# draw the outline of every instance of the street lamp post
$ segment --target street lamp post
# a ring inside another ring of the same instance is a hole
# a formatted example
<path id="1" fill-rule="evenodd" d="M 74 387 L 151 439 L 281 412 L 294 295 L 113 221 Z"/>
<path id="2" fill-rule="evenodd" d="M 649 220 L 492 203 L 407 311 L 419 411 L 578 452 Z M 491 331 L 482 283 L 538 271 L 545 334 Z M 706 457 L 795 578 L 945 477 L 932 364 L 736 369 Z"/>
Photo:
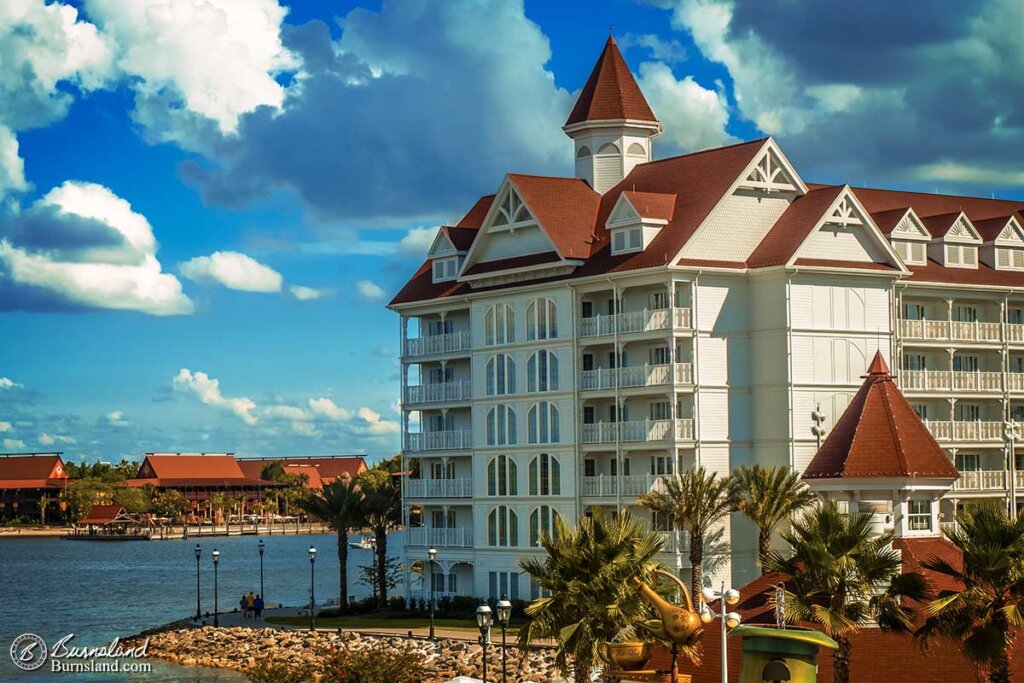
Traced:
<path id="1" fill-rule="evenodd" d="M 261 538 L 258 543 L 258 550 L 260 562 L 260 596 L 263 601 L 264 605 L 266 605 L 266 598 L 264 590 L 264 575 L 263 558 L 265 550 L 265 546 L 264 542 Z"/>
<path id="2" fill-rule="evenodd" d="M 485 602 L 478 607 L 476 612 L 477 620 L 481 636 L 482 652 L 482 679 L 483 683 L 487 683 L 487 646 L 493 618 L 491 609 Z"/>
<path id="3" fill-rule="evenodd" d="M 311 545 L 308 551 L 311 571 L 310 598 L 310 606 L 309 610 L 310 624 L 310 631 L 313 631 L 315 627 L 314 616 L 315 607 L 314 578 L 315 578 L 314 569 L 317 550 Z"/>
<path id="4" fill-rule="evenodd" d="M 1017 511 L 1016 461 L 1015 454 L 1015 443 L 1020 437 L 1020 424 L 1012 419 L 1004 424 L 1004 440 L 1008 443 L 1009 457 L 1010 483 L 1010 501 L 1011 515 L 1016 517 Z"/>
<path id="5" fill-rule="evenodd" d="M 497 618 L 501 627 L 502 637 L 502 683 L 507 683 L 507 654 L 506 637 L 507 629 L 511 616 L 512 606 L 506 595 L 502 595 L 501 599 L 497 604 Z"/>
<path id="6" fill-rule="evenodd" d="M 435 548 L 431 547 L 428 551 L 428 555 L 430 567 L 430 615 L 429 636 L 430 640 L 435 640 L 435 590 L 434 569 L 437 552 Z"/>
<path id="7" fill-rule="evenodd" d="M 199 544 L 196 544 L 194 550 L 196 562 L 196 580 L 197 584 L 196 589 L 196 602 L 197 600 L 196 614 L 195 618 L 198 624 L 201 619 L 200 590 L 200 559 L 202 550 Z"/>
<path id="8" fill-rule="evenodd" d="M 212 553 L 212 557 L 214 568 L 214 573 L 215 577 L 214 584 L 214 626 L 219 627 L 218 608 L 218 567 L 220 554 L 218 549 L 215 547 Z"/>
<path id="9" fill-rule="evenodd" d="M 741 616 L 735 612 L 726 612 L 726 607 L 737 604 L 740 599 L 740 593 L 734 589 L 726 589 L 723 581 L 720 593 L 708 587 L 703 589 L 701 593 L 704 603 L 701 608 L 700 617 L 704 623 L 710 623 L 714 620 L 715 616 L 711 611 L 707 603 L 717 599 L 720 603 L 721 635 L 721 677 L 722 683 L 728 683 L 727 640 L 727 630 L 738 626 L 741 621 Z"/>

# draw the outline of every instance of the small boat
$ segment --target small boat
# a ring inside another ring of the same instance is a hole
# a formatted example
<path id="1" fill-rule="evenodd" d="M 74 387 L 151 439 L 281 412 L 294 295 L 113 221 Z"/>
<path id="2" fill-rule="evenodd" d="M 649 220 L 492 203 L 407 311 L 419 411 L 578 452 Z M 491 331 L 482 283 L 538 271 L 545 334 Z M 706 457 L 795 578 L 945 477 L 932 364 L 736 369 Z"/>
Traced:
<path id="1" fill-rule="evenodd" d="M 363 550 L 373 550 L 375 547 L 375 538 L 371 536 L 366 536 L 355 542 L 350 542 L 349 545 L 351 548 Z"/>

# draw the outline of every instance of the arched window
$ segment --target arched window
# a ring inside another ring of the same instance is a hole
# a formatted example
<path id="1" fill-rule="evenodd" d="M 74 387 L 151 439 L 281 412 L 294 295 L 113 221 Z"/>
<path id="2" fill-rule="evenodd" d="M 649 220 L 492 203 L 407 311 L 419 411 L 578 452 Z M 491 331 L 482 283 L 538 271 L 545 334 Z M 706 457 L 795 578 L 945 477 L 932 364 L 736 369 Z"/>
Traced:
<path id="1" fill-rule="evenodd" d="M 545 453 L 533 458 L 529 465 L 529 494 L 535 496 L 560 495 L 560 464 L 557 458 Z"/>
<path id="2" fill-rule="evenodd" d="M 530 547 L 540 547 L 542 537 L 546 536 L 551 537 L 554 532 L 554 520 L 558 517 L 558 513 L 548 506 L 539 506 L 532 511 L 530 517 Z"/>
<path id="3" fill-rule="evenodd" d="M 511 457 L 504 455 L 499 455 L 492 459 L 487 465 L 487 490 L 489 496 L 512 496 L 517 495 L 517 465 Z"/>
<path id="4" fill-rule="evenodd" d="M 582 158 L 587 157 L 591 155 L 591 151 L 589 147 L 584 145 L 578 149 L 577 154 L 577 158 Z"/>
<path id="5" fill-rule="evenodd" d="M 515 377 L 515 364 L 512 358 L 505 354 L 496 354 L 486 363 L 486 394 L 490 396 L 516 393 Z"/>
<path id="6" fill-rule="evenodd" d="M 516 416 L 514 410 L 509 406 L 502 404 L 491 408 L 486 415 L 486 432 L 488 445 L 513 445 L 517 444 L 516 433 Z"/>
<path id="7" fill-rule="evenodd" d="M 554 391 L 558 389 L 558 358 L 553 352 L 542 350 L 531 355 L 528 361 L 528 392 L 539 392 Z"/>
<path id="8" fill-rule="evenodd" d="M 514 310 L 507 304 L 496 304 L 487 309 L 484 320 L 485 328 L 485 341 L 487 345 L 511 343 L 515 342 L 514 325 Z"/>
<path id="9" fill-rule="evenodd" d="M 532 301 L 527 308 L 527 341 L 540 340 L 557 337 L 557 309 L 554 301 L 547 298 L 542 298 Z"/>
<path id="10" fill-rule="evenodd" d="M 619 154 L 620 150 L 616 144 L 612 143 L 607 143 L 598 148 L 597 153 L 598 155 L 609 154 Z"/>
<path id="11" fill-rule="evenodd" d="M 518 517 L 516 513 L 506 506 L 502 505 L 492 509 L 488 515 L 488 545 L 494 547 L 513 547 L 518 545 Z"/>
<path id="12" fill-rule="evenodd" d="M 646 151 L 643 146 L 638 143 L 633 142 L 629 145 L 627 149 L 627 155 L 636 156 L 646 156 Z"/>
<path id="13" fill-rule="evenodd" d="M 559 420 L 558 409 L 554 404 L 547 402 L 541 402 L 536 404 L 530 409 L 528 417 L 529 425 L 529 443 L 534 444 L 557 443 L 559 439 Z"/>

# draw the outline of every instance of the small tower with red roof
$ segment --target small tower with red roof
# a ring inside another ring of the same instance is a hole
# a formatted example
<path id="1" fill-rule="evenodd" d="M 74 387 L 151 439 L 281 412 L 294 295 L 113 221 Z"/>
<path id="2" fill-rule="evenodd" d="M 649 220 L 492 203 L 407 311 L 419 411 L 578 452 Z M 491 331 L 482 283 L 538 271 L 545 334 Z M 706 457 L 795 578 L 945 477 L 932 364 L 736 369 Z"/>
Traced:
<path id="1" fill-rule="evenodd" d="M 924 537 L 940 535 L 938 501 L 951 487 L 959 475 L 954 465 L 898 388 L 882 355 L 878 351 L 869 367 L 863 384 L 803 474 L 804 481 L 823 498 L 836 501 L 853 511 L 871 513 L 877 530 L 893 529 L 898 537 Z"/>
<path id="2" fill-rule="evenodd" d="M 652 139 L 662 132 L 661 124 L 651 109 L 613 39 L 610 35 L 598 60 L 563 128 L 566 134 L 574 140 L 576 177 L 586 180 L 595 191 L 602 194 L 622 180 L 638 164 L 648 162 L 652 157 Z"/>

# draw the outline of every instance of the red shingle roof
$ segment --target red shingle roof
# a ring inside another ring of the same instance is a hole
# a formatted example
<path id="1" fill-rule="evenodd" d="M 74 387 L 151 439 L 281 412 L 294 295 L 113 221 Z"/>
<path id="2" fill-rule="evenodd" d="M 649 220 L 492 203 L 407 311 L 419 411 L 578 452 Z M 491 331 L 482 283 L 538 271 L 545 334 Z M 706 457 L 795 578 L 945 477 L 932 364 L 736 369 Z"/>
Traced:
<path id="1" fill-rule="evenodd" d="M 507 177 L 520 197 L 564 258 L 569 259 L 586 258 L 590 256 L 594 238 L 595 222 L 602 198 L 582 179 L 512 174 Z"/>
<path id="2" fill-rule="evenodd" d="M 66 483 L 67 475 L 63 462 L 59 454 L 40 454 L 38 455 L 12 456 L 0 457 L 0 489 L 22 489 L 49 488 L 62 486 Z"/>
<path id="3" fill-rule="evenodd" d="M 92 506 L 86 516 L 78 521 L 79 524 L 86 524 L 103 525 L 111 523 L 115 521 L 132 521 L 123 506 L 115 504 L 97 504 Z"/>
<path id="4" fill-rule="evenodd" d="M 816 188 L 795 199 L 783 213 L 748 258 L 747 263 L 750 267 L 765 267 L 784 264 L 788 261 L 820 221 L 828 209 L 844 190 L 844 186 L 829 186 Z"/>
<path id="5" fill-rule="evenodd" d="M 626 191 L 622 193 L 642 218 L 656 219 L 669 221 L 673 219 L 677 193 L 661 193 Z"/>
<path id="6" fill-rule="evenodd" d="M 910 207 L 902 207 L 870 214 L 872 218 L 883 234 L 890 235 L 892 231 L 908 211 Z"/>
<path id="7" fill-rule="evenodd" d="M 879 351 L 872 362 L 864 383 L 804 472 L 803 479 L 882 477 L 929 477 L 955 479 L 959 476 L 957 470 L 897 387 Z"/>
<path id="8" fill-rule="evenodd" d="M 476 236 L 478 229 L 477 227 L 466 227 L 442 226 L 441 229 L 452 243 L 456 250 L 461 251 L 468 251 L 468 250 Z"/>
<path id="9" fill-rule="evenodd" d="M 122 482 L 125 486 L 136 487 L 148 484 L 165 487 L 194 486 L 251 486 L 263 483 L 259 478 L 247 477 L 231 454 L 149 454 L 142 463 L 136 477 Z"/>
<path id="10" fill-rule="evenodd" d="M 467 227 L 476 228 L 480 227 L 494 200 L 495 194 L 489 194 L 481 197 L 462 218 L 455 227 L 463 228 Z"/>
<path id="11" fill-rule="evenodd" d="M 953 211 L 955 212 L 925 217 L 922 218 L 922 222 L 930 234 L 935 238 L 943 237 L 950 229 L 960 215 L 961 211 Z"/>
<path id="12" fill-rule="evenodd" d="M 657 123 L 657 119 L 650 107 L 613 39 L 610 35 L 594 68 L 582 90 L 565 124 L 567 126 L 585 121 L 629 119 Z"/>
<path id="13" fill-rule="evenodd" d="M 260 479 L 263 468 L 271 462 L 279 461 L 283 463 L 285 472 L 295 474 L 306 474 L 309 478 L 307 486 L 311 488 L 320 488 L 323 483 L 329 483 L 339 477 L 346 478 L 357 475 L 367 469 L 364 458 L 357 456 L 295 456 L 278 458 L 240 459 L 236 461 L 247 478 Z"/>
<path id="14" fill-rule="evenodd" d="M 556 263 L 562 261 L 555 252 L 545 252 L 547 253 L 531 254 L 492 261 L 477 263 L 467 270 L 463 275 L 477 275 L 512 269 L 529 266 Z"/>
<path id="15" fill-rule="evenodd" d="M 999 217 L 987 219 L 981 219 L 972 223 L 984 241 L 989 242 L 995 240 L 1006 226 L 1012 217 L 1008 215 Z"/>

